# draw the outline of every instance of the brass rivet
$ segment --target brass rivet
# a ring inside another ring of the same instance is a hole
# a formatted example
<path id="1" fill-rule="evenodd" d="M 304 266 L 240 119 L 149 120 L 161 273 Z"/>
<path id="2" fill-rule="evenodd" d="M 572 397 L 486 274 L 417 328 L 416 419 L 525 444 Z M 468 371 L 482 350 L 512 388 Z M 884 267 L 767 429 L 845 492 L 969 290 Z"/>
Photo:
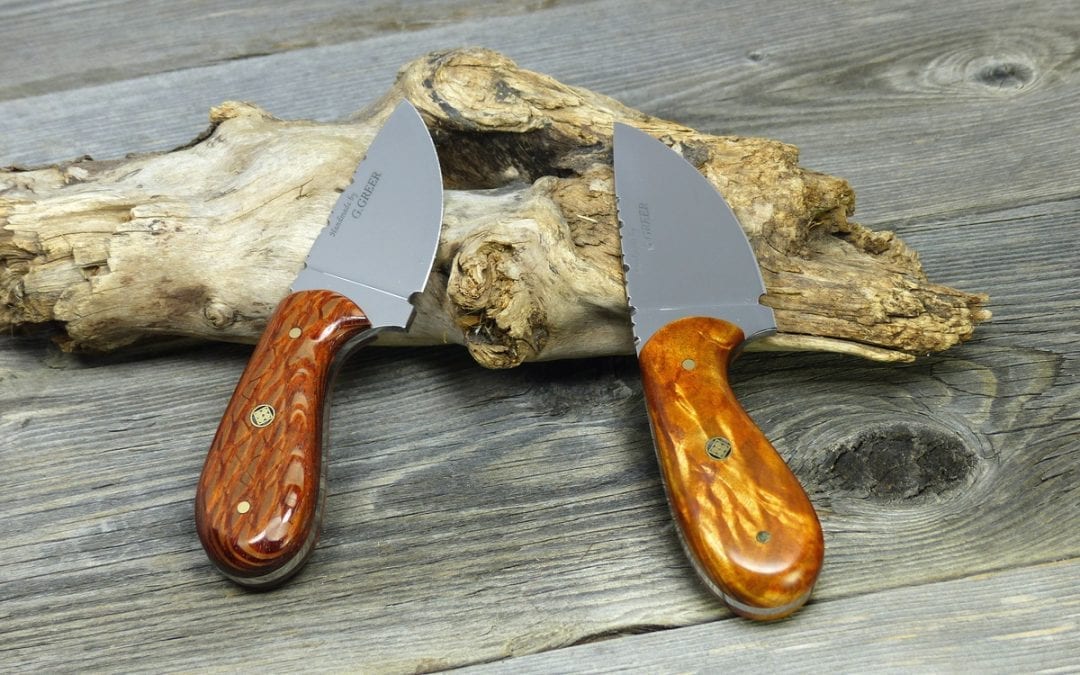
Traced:
<path id="1" fill-rule="evenodd" d="M 242 501 L 237 504 L 236 510 L 239 514 L 245 514 L 251 510 L 251 504 L 247 501 Z"/>
<path id="2" fill-rule="evenodd" d="M 684 369 L 688 371 L 692 371 L 696 367 L 696 363 L 693 359 L 687 358 L 681 364 Z"/>
<path id="3" fill-rule="evenodd" d="M 763 544 L 768 542 L 771 538 L 771 534 L 767 531 L 758 531 L 756 538 L 758 542 Z"/>
<path id="4" fill-rule="evenodd" d="M 705 449 L 707 453 L 712 459 L 719 460 L 723 460 L 730 456 L 732 449 L 732 443 L 724 437 L 717 436 L 711 438 L 706 442 Z"/>
<path id="5" fill-rule="evenodd" d="M 270 404 L 260 404 L 253 409 L 249 416 L 249 420 L 254 427 L 265 427 L 273 421 L 276 415 L 275 409 Z"/>
<path id="6" fill-rule="evenodd" d="M 290 338 L 295 339 L 300 337 L 303 331 L 298 327 L 294 327 L 289 331 L 288 335 Z"/>

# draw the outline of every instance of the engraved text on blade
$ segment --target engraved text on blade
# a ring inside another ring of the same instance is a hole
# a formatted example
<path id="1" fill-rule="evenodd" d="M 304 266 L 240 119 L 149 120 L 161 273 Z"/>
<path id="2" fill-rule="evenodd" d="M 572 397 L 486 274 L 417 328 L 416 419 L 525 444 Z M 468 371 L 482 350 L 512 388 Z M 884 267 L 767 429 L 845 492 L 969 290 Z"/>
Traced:
<path id="1" fill-rule="evenodd" d="M 329 231 L 330 236 L 336 236 L 347 214 L 355 219 L 359 219 L 373 196 L 377 185 L 381 177 L 381 172 L 372 172 L 359 193 L 352 191 L 345 195 L 345 204 Z"/>
<path id="2" fill-rule="evenodd" d="M 649 211 L 649 207 L 647 203 L 641 202 L 638 206 L 639 225 L 643 240 L 648 250 L 654 250 L 654 244 L 651 219 Z"/>

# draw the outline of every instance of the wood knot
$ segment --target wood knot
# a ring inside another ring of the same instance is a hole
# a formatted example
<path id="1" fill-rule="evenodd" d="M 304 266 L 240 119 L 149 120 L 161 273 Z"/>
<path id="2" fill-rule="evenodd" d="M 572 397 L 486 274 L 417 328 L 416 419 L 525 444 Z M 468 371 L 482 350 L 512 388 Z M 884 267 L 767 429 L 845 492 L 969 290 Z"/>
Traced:
<path id="1" fill-rule="evenodd" d="M 973 473 L 977 462 L 976 453 L 958 434 L 945 428 L 918 423 L 887 423 L 863 429 L 854 436 L 837 443 L 829 454 L 826 479 L 830 488 L 888 502 L 906 501 L 942 495 L 966 484 Z"/>
<path id="2" fill-rule="evenodd" d="M 1033 31 L 1015 28 L 993 33 L 990 39 L 985 35 L 972 34 L 962 39 L 945 41 L 927 38 L 914 46 L 907 55 L 889 61 L 881 66 L 883 74 L 898 90 L 926 95 L 970 96 L 978 98 L 1026 95 L 1055 81 L 1048 74 L 1056 70 L 1070 68 L 1067 55 L 1072 53 L 1075 38 L 1060 30 Z"/>
<path id="3" fill-rule="evenodd" d="M 1014 61 L 1004 61 L 992 60 L 974 69 L 973 77 L 974 81 L 987 87 L 1005 90 L 1012 90 L 1021 89 L 1035 80 L 1035 71 L 1030 65 Z"/>
<path id="4" fill-rule="evenodd" d="M 216 329 L 223 329 L 233 324 L 236 318 L 236 311 L 229 305 L 219 301 L 208 301 L 204 306 L 203 311 L 203 315 L 208 324 L 212 326 Z"/>

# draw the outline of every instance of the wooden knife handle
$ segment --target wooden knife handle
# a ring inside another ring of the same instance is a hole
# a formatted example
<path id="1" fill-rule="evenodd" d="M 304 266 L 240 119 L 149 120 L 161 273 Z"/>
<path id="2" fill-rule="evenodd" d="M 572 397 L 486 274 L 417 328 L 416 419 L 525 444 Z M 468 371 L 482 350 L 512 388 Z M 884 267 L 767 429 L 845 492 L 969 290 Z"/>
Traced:
<path id="1" fill-rule="evenodd" d="M 734 612 L 751 619 L 770 620 L 789 616 L 807 600 L 817 578 L 823 560 L 823 538 L 817 515 L 796 477 L 737 401 L 728 382 L 728 368 L 734 351 L 744 340 L 743 331 L 731 323 L 715 318 L 692 317 L 674 321 L 656 332 L 639 352 L 644 391 L 669 501 L 685 548 L 698 573 Z"/>
<path id="2" fill-rule="evenodd" d="M 197 488 L 195 512 L 197 533 L 211 561 L 229 578 L 244 586 L 267 589 L 283 582 L 302 567 L 317 540 L 321 518 L 325 465 L 323 447 L 327 396 L 334 369 L 335 357 L 346 343 L 372 326 L 362 310 L 345 296 L 327 290 L 304 290 L 289 295 L 277 306 L 229 402 L 207 456 Z"/>

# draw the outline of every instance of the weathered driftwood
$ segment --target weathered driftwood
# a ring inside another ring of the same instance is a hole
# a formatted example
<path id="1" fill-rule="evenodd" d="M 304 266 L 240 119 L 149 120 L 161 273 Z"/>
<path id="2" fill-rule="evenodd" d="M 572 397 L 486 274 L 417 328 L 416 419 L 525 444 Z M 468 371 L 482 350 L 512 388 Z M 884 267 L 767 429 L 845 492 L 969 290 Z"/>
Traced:
<path id="1" fill-rule="evenodd" d="M 613 120 L 634 124 L 672 145 L 703 172 L 726 196 L 756 249 L 780 332 L 757 347 L 845 352 L 879 360 L 909 360 L 916 354 L 945 349 L 971 336 L 975 324 L 989 317 L 983 298 L 928 282 L 915 253 L 889 232 L 873 232 L 849 220 L 855 195 L 845 181 L 799 167 L 797 148 L 771 139 L 712 136 L 627 108 L 614 100 L 522 69 L 498 53 L 474 49 L 431 54 L 407 65 L 384 98 L 346 122 L 280 121 L 252 104 L 227 102 L 211 111 L 211 129 L 189 145 L 167 153 L 108 161 L 79 160 L 62 166 L 0 172 L 0 327 L 6 331 L 43 324 L 59 328 L 62 346 L 109 351 L 157 334 L 222 340 L 254 341 L 299 268 L 360 156 L 394 104 L 404 96 L 420 109 L 436 140 L 446 183 L 444 227 L 436 263 L 411 333 L 397 342 L 465 344 L 479 363 L 505 368 L 523 361 L 632 352 L 619 249 L 610 159 Z"/>

